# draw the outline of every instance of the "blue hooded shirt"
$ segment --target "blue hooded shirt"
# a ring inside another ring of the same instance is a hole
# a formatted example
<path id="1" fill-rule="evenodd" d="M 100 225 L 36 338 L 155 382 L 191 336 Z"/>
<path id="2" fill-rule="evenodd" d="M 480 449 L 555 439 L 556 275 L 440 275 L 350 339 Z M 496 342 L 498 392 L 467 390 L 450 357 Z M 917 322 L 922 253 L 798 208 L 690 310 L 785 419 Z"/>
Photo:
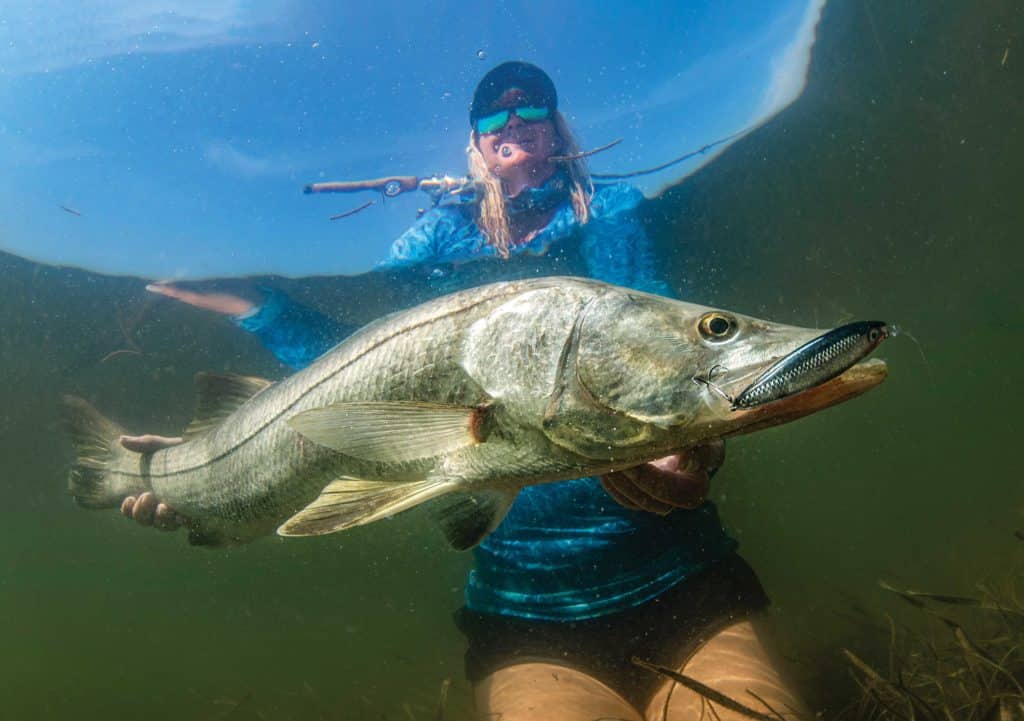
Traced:
<path id="1" fill-rule="evenodd" d="M 666 516 L 627 509 L 609 497 L 596 477 L 530 486 L 521 491 L 500 526 L 474 549 L 475 563 L 466 588 L 466 607 L 477 612 L 551 621 L 581 620 L 623 611 L 651 599 L 735 550 L 737 544 L 725 534 L 712 502 L 693 510 L 678 509 Z M 559 196 L 552 220 L 526 243 L 511 248 L 509 253 L 545 256 L 573 244 L 578 274 L 651 293 L 671 295 L 669 287 L 657 274 L 651 244 L 635 212 L 644 196 L 629 184 L 614 184 L 598 186 L 592 199 L 590 222 L 581 226 L 565 194 Z M 389 257 L 378 267 L 397 268 L 426 263 L 456 263 L 497 255 L 474 222 L 470 203 L 456 203 L 431 209 L 393 243 Z M 250 314 L 235 320 L 241 327 L 256 334 L 281 361 L 295 368 L 303 368 L 353 330 L 272 291 L 265 302 Z M 536 204 L 549 203 L 558 190 L 551 184 L 525 191 Z"/>

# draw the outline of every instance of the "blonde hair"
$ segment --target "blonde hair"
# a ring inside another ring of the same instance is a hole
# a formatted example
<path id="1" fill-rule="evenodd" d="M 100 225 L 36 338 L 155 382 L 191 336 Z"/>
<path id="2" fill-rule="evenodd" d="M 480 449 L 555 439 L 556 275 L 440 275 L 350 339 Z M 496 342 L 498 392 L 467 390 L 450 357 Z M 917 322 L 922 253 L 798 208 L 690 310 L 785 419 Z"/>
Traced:
<path id="1" fill-rule="evenodd" d="M 467 151 L 469 177 L 476 184 L 477 207 L 477 225 L 487 241 L 502 258 L 508 258 L 511 239 L 510 222 L 501 180 L 490 171 L 478 147 L 478 134 L 472 130 Z M 575 216 L 580 224 L 586 224 L 590 218 L 590 201 L 593 194 L 593 186 L 588 168 L 583 158 L 576 158 L 561 163 L 569 180 L 571 201 Z M 552 116 L 555 132 L 562 141 L 559 155 L 572 156 L 580 154 L 580 149 L 563 115 L 557 109 Z"/>

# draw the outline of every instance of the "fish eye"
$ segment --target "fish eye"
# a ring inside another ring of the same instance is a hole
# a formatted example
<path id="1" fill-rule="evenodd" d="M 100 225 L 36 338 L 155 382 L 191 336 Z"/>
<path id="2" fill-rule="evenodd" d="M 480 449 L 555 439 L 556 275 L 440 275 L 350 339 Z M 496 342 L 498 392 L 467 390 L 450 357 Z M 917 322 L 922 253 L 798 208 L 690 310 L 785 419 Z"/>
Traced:
<path id="1" fill-rule="evenodd" d="M 879 339 L 880 335 L 880 331 L 876 328 L 872 328 L 869 332 L 869 341 L 873 342 Z"/>
<path id="2" fill-rule="evenodd" d="M 698 328 L 701 336 L 705 339 L 711 341 L 722 341 L 732 337 L 735 334 L 737 327 L 735 320 L 729 316 L 716 312 L 705 314 L 699 321 Z"/>

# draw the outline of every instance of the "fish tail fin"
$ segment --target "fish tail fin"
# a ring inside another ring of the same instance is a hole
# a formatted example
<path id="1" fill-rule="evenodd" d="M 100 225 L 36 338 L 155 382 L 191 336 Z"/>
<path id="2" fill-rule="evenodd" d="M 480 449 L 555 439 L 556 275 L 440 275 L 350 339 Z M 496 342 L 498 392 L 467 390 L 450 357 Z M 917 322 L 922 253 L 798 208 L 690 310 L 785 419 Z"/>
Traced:
<path id="1" fill-rule="evenodd" d="M 119 426 L 105 417 L 83 399 L 69 395 L 63 397 L 63 423 L 72 443 L 76 457 L 69 474 L 69 491 L 78 505 L 89 508 L 109 508 L 118 506 L 125 497 L 147 490 L 142 478 L 110 474 L 111 470 L 119 459 L 132 453 L 121 446 L 119 440 L 123 432 Z"/>
<path id="2" fill-rule="evenodd" d="M 331 482 L 325 487 L 318 498 L 290 518 L 278 528 L 277 533 L 282 536 L 302 536 L 323 535 L 370 523 L 379 519 L 397 514 L 450 491 L 453 487 L 452 482 L 430 480 L 406 482 L 373 481 L 345 478 Z"/>

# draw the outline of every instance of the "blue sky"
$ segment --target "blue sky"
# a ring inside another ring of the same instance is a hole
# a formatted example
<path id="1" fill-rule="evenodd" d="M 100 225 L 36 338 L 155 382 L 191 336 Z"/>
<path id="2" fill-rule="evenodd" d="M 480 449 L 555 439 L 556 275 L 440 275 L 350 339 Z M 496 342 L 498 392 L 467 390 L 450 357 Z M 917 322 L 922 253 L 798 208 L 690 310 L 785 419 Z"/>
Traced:
<path id="1" fill-rule="evenodd" d="M 429 198 L 412 193 L 338 222 L 327 219 L 377 196 L 302 195 L 307 182 L 375 177 L 391 174 L 463 173 L 468 135 L 467 107 L 474 85 L 487 69 L 506 59 L 526 59 L 545 67 L 557 84 L 561 106 L 586 148 L 622 137 L 623 144 L 592 159 L 594 172 L 621 172 L 658 164 L 765 118 L 793 99 L 802 87 L 813 31 L 824 0 L 702 0 L 674 3 L 358 3 L 219 0 L 45 0 L 33 3 L 0 2 L 0 249 L 43 260 L 164 279 L 265 272 L 294 275 L 363 271 L 379 259 Z M 637 182 L 649 195 L 698 166 L 693 163 Z"/>

